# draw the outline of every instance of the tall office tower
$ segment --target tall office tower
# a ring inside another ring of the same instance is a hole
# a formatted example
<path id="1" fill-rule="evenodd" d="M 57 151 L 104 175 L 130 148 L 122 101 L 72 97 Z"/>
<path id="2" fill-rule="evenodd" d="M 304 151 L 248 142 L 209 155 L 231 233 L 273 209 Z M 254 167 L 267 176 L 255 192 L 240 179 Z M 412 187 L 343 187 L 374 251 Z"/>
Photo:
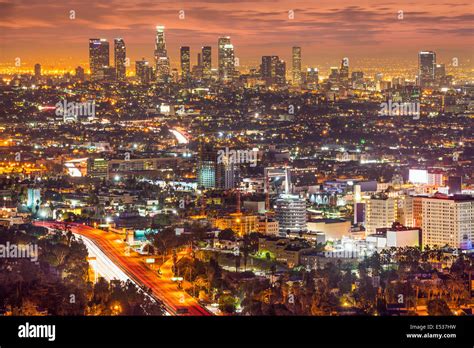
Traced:
<path id="1" fill-rule="evenodd" d="M 319 83 L 319 72 L 318 68 L 313 67 L 309 67 L 306 72 L 305 81 L 307 88 L 314 89 L 316 89 Z"/>
<path id="2" fill-rule="evenodd" d="M 198 188 L 204 187 L 204 189 L 215 188 L 216 186 L 216 181 L 217 153 L 214 148 L 210 145 L 201 141 L 200 140 L 199 149 L 199 160 L 197 166 L 197 174 Z"/>
<path id="3" fill-rule="evenodd" d="M 85 79 L 85 75 L 84 68 L 83 68 L 80 66 L 78 66 L 75 70 L 75 74 L 76 78 L 80 81 L 84 81 Z"/>
<path id="4" fill-rule="evenodd" d="M 188 81 L 190 78 L 190 71 L 191 73 L 190 66 L 190 47 L 188 46 L 182 46 L 180 50 L 180 54 L 181 72 L 181 76 L 183 81 Z"/>
<path id="5" fill-rule="evenodd" d="M 286 84 L 286 65 L 285 61 L 279 59 L 276 64 L 275 71 L 275 82 L 276 84 L 281 86 Z"/>
<path id="6" fill-rule="evenodd" d="M 362 88 L 364 88 L 364 73 L 361 71 L 353 71 L 351 74 L 351 79 L 352 87 L 357 89 Z"/>
<path id="7" fill-rule="evenodd" d="M 260 69 L 261 77 L 264 80 L 272 79 L 271 78 L 275 73 L 274 69 L 276 65 L 274 62 L 278 61 L 278 56 L 262 56 L 262 60 Z"/>
<path id="8" fill-rule="evenodd" d="M 153 78 L 153 68 L 143 57 L 141 61 L 136 61 L 135 65 L 136 69 L 136 75 L 138 78 L 140 82 L 145 84 L 150 82 Z"/>
<path id="9" fill-rule="evenodd" d="M 435 77 L 437 80 L 445 78 L 446 74 L 445 64 L 436 64 L 435 69 Z"/>
<path id="10" fill-rule="evenodd" d="M 202 62 L 203 74 L 204 78 L 209 79 L 211 76 L 211 72 L 212 66 L 211 61 L 212 63 L 212 53 L 211 46 L 205 46 L 203 47 L 202 48 Z"/>
<path id="11" fill-rule="evenodd" d="M 201 160 L 198 165 L 198 187 L 204 187 L 205 189 L 214 188 L 216 187 L 216 166 L 214 161 L 206 160 Z"/>
<path id="12" fill-rule="evenodd" d="M 197 66 L 202 66 L 202 54 L 199 52 L 198 51 L 197 58 Z"/>
<path id="13" fill-rule="evenodd" d="M 306 202 L 297 195 L 283 194 L 276 201 L 275 217 L 279 224 L 279 232 L 280 236 L 286 236 L 287 232 L 298 232 L 307 230 L 307 223 Z"/>
<path id="14" fill-rule="evenodd" d="M 170 73 L 170 63 L 169 58 L 167 52 L 165 36 L 164 32 L 165 28 L 164 26 L 156 26 L 156 33 L 155 50 L 154 54 L 155 58 L 155 63 L 156 77 L 158 81 L 164 82 L 168 81 Z"/>
<path id="15" fill-rule="evenodd" d="M 365 221 L 366 235 L 373 234 L 375 233 L 377 228 L 391 227 L 393 223 L 397 220 L 397 202 L 394 198 L 388 197 L 373 197 L 366 201 L 365 212 Z"/>
<path id="16" fill-rule="evenodd" d="M 109 67 L 109 42 L 105 39 L 89 39 L 89 61 L 91 76 L 91 80 L 97 80 L 103 77 L 103 69 Z"/>
<path id="17" fill-rule="evenodd" d="M 38 62 L 36 65 L 35 63 L 34 70 L 34 75 L 37 80 L 41 78 L 41 66 Z"/>
<path id="18" fill-rule="evenodd" d="M 292 48 L 292 79 L 293 85 L 298 86 L 300 85 L 302 81 L 301 62 L 301 47 L 296 47 L 296 46 Z"/>
<path id="19" fill-rule="evenodd" d="M 218 163 L 216 167 L 216 187 L 222 189 L 233 189 L 237 187 L 239 181 L 240 175 L 240 168 L 238 164 L 230 163 Z"/>
<path id="20" fill-rule="evenodd" d="M 448 245 L 452 247 L 463 249 L 470 249 L 472 246 L 472 239 L 474 236 L 474 198 L 471 196 L 464 196 L 460 195 L 450 197 L 442 195 L 436 195 L 433 197 L 426 197 L 422 198 L 422 239 L 423 245 L 440 246 Z"/>
<path id="21" fill-rule="evenodd" d="M 232 81 L 235 73 L 235 67 L 234 48 L 230 41 L 230 37 L 220 37 L 218 40 L 218 65 L 219 79 L 224 82 Z"/>
<path id="22" fill-rule="evenodd" d="M 122 81 L 125 80 L 126 76 L 126 50 L 124 40 L 121 38 L 117 38 L 115 39 L 114 40 L 114 60 L 116 75 L 118 81 Z"/>
<path id="23" fill-rule="evenodd" d="M 348 58 L 344 58 L 341 60 L 341 64 L 339 72 L 339 76 L 340 80 L 343 84 L 347 84 L 349 80 L 349 62 Z"/>
<path id="24" fill-rule="evenodd" d="M 418 85 L 422 87 L 426 86 L 433 82 L 435 78 L 436 62 L 436 53 L 432 51 L 420 51 L 418 59 Z"/>
<path id="25" fill-rule="evenodd" d="M 329 82 L 333 83 L 334 84 L 339 82 L 340 78 L 339 69 L 336 67 L 330 67 L 330 73 L 328 78 Z"/>
<path id="26" fill-rule="evenodd" d="M 286 63 L 282 60 L 280 60 L 278 56 L 262 56 L 261 70 L 261 78 L 265 81 L 267 85 L 277 84 L 282 85 L 286 83 Z"/>

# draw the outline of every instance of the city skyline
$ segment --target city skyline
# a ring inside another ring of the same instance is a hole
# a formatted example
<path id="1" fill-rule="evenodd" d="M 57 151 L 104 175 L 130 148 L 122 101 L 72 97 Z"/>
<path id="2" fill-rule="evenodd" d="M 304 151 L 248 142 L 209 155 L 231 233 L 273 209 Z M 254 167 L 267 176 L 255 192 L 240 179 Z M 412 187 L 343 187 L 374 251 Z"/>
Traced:
<path id="1" fill-rule="evenodd" d="M 427 1 L 364 0 L 356 5 L 348 1 L 254 1 L 208 0 L 179 3 L 143 0 L 117 1 L 0 0 L 0 272 L 0 318 L 9 316 L 5 331 L 21 342 L 32 337 L 28 318 L 48 316 L 47 325 L 35 318 L 31 328 L 48 327 L 48 341 L 71 339 L 64 325 L 86 333 L 76 343 L 93 339 L 140 343 L 136 335 L 115 335 L 119 332 L 142 332 L 154 341 L 193 344 L 249 342 L 246 333 L 219 337 L 233 316 L 256 332 L 255 318 L 300 317 L 322 332 L 340 327 L 342 338 L 321 334 L 310 342 L 352 343 L 373 340 L 377 347 L 389 342 L 458 343 L 468 336 L 461 318 L 474 315 L 474 62 L 472 32 L 472 5 L 461 0 L 431 4 Z M 282 341 L 278 332 L 287 330 L 286 345 L 296 348 L 303 326 L 278 328 L 279 319 L 273 336 L 253 334 L 254 343 Z M 162 329 L 171 322 L 187 337 L 146 328 L 150 323 Z M 373 317 L 374 326 L 357 328 L 349 317 Z M 195 324 L 176 326 L 180 316 L 196 317 Z M 213 330 L 200 326 L 202 316 L 213 316 Z M 12 319 L 24 321 L 9 329 Z"/>
<path id="2" fill-rule="evenodd" d="M 123 38 L 127 44 L 127 54 L 131 63 L 144 57 L 151 61 L 153 56 L 154 29 L 158 24 L 166 27 L 168 53 L 172 67 L 179 67 L 179 50 L 181 46 L 189 46 L 194 53 L 203 46 L 216 46 L 218 37 L 230 36 L 235 49 L 235 56 L 240 59 L 242 65 L 257 65 L 262 55 L 278 55 L 287 62 L 291 60 L 291 46 L 301 46 L 303 53 L 302 66 L 311 66 L 349 55 L 354 61 L 362 61 L 367 58 L 390 59 L 405 61 L 421 50 L 435 50 L 441 59 L 460 58 L 460 65 L 469 66 L 472 62 L 472 51 L 469 44 L 472 27 L 469 22 L 473 16 L 468 14 L 471 5 L 466 3 L 430 5 L 425 1 L 422 12 L 410 2 L 377 4 L 368 1 L 353 7 L 348 1 L 341 1 L 335 6 L 326 1 L 317 3 L 279 1 L 274 5 L 264 0 L 250 6 L 227 3 L 200 2 L 199 4 L 185 3 L 178 5 L 166 3 L 166 11 L 161 10 L 163 3 L 130 2 L 121 6 L 112 2 L 100 2 L 88 5 L 72 2 L 48 7 L 48 3 L 35 3 L 28 5 L 28 10 L 20 4 L 1 3 L 2 22 L 0 26 L 5 34 L 1 37 L 0 46 L 2 51 L 0 63 L 4 67 L 14 64 L 15 58 L 21 57 L 24 65 L 31 67 L 39 61 L 45 68 L 54 63 L 55 67 L 71 69 L 87 60 L 86 39 L 95 37 L 106 38 L 111 42 L 118 37 Z M 42 15 L 44 8 L 48 9 L 48 15 Z M 191 54 L 191 65 L 197 58 Z"/>

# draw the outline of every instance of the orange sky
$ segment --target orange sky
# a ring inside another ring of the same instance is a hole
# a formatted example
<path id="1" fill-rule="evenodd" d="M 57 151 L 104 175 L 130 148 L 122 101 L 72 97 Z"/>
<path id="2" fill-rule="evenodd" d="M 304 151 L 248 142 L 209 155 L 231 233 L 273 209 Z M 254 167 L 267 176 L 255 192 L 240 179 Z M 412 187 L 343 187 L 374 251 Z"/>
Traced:
<path id="1" fill-rule="evenodd" d="M 370 0 L 352 1 L 332 0 L 290 1 L 286 0 L 252 1 L 211 0 L 201 1 L 118 0 L 55 0 L 0 0 L 0 64 L 13 64 L 17 56 L 28 67 L 39 61 L 44 67 L 56 65 L 71 66 L 87 63 L 88 53 L 88 38 L 103 37 L 111 40 L 115 37 L 123 37 L 127 47 L 127 55 L 132 62 L 143 57 L 151 59 L 153 54 L 154 28 L 156 24 L 165 24 L 168 47 L 172 62 L 176 63 L 179 46 L 190 45 L 194 63 L 198 49 L 203 45 L 212 45 L 215 53 L 218 35 L 230 35 L 241 64 L 256 64 L 262 55 L 276 54 L 288 60 L 293 45 L 302 45 L 304 65 L 334 60 L 335 64 L 344 56 L 360 58 L 368 57 L 381 58 L 394 57 L 415 59 L 418 50 L 434 50 L 446 60 L 456 56 L 467 61 L 473 59 L 474 35 L 474 2 L 470 0 L 429 0 L 398 1 Z M 70 10 L 75 11 L 75 19 L 70 19 Z M 294 11 L 294 19 L 289 18 L 289 10 Z M 180 10 L 184 10 L 184 19 L 179 18 Z M 403 19 L 398 19 L 399 11 L 403 11 Z"/>

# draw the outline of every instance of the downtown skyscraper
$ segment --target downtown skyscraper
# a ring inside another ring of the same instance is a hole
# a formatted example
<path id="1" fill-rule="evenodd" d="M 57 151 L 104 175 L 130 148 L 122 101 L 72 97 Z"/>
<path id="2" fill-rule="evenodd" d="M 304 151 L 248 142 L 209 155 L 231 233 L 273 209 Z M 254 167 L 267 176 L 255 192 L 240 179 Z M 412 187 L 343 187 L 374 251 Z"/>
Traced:
<path id="1" fill-rule="evenodd" d="M 302 80 L 301 77 L 301 47 L 296 47 L 296 46 L 292 48 L 292 79 L 293 85 L 297 86 L 301 84 Z"/>
<path id="2" fill-rule="evenodd" d="M 91 76 L 91 80 L 98 80 L 103 73 L 104 68 L 109 67 L 109 42 L 105 39 L 100 39 L 94 38 L 89 40 L 89 61 Z"/>
<path id="3" fill-rule="evenodd" d="M 126 77 L 126 50 L 124 40 L 121 38 L 117 38 L 115 39 L 114 40 L 114 61 L 117 81 L 124 81 Z"/>
<path id="4" fill-rule="evenodd" d="M 260 68 L 261 78 L 265 81 L 266 85 L 284 85 L 286 82 L 286 63 L 277 56 L 262 56 L 262 62 Z"/>
<path id="5" fill-rule="evenodd" d="M 165 35 L 164 31 L 165 27 L 163 26 L 156 26 L 156 33 L 155 50 L 154 54 L 155 58 L 156 77 L 158 81 L 167 81 L 170 74 L 170 63 L 167 51 L 166 44 Z"/>
<path id="6" fill-rule="evenodd" d="M 419 86 L 423 87 L 433 82 L 435 78 L 436 64 L 436 53 L 432 51 L 420 51 L 418 57 L 418 82 Z"/>
<path id="7" fill-rule="evenodd" d="M 202 63 L 203 77 L 207 79 L 211 78 L 212 60 L 212 51 L 211 46 L 206 46 L 202 47 L 202 60 L 201 65 Z"/>
<path id="8" fill-rule="evenodd" d="M 220 37 L 218 40 L 218 65 L 219 79 L 224 82 L 232 81 L 235 71 L 235 67 L 234 48 L 230 41 L 230 37 L 226 36 L 227 37 Z"/>
<path id="9" fill-rule="evenodd" d="M 186 81 L 190 79 L 190 65 L 191 67 L 190 60 L 190 47 L 188 46 L 182 46 L 180 49 L 180 54 L 181 72 L 181 76 L 183 81 Z"/>

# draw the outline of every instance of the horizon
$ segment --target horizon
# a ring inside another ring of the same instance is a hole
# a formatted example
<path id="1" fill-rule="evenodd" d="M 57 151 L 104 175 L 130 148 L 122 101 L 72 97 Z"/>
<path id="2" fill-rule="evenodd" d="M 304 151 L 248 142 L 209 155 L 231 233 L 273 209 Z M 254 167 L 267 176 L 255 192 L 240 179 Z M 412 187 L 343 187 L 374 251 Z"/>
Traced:
<path id="1" fill-rule="evenodd" d="M 424 50 L 436 51 L 440 62 L 445 62 L 447 66 L 452 57 L 460 58 L 460 66 L 472 67 L 472 49 L 474 28 L 471 23 L 474 16 L 469 13 L 473 5 L 460 1 L 455 4 L 431 4 L 424 0 L 415 4 L 409 1 L 377 3 L 367 0 L 363 4 L 351 5 L 351 1 L 321 1 L 316 4 L 303 1 L 259 1 L 236 4 L 211 0 L 177 4 L 161 1 L 155 3 L 136 0 L 125 4 L 115 1 L 80 2 L 75 0 L 57 4 L 50 0 L 45 2 L 33 1 L 28 4 L 5 2 L 0 2 L 0 27 L 4 33 L 0 39 L 1 56 L 0 65 L 4 68 L 14 65 L 15 58 L 21 58 L 23 67 L 30 67 L 39 62 L 43 68 L 73 69 L 88 62 L 88 40 L 95 37 L 105 38 L 110 42 L 119 36 L 124 39 L 131 64 L 142 58 L 153 61 L 155 25 L 164 25 L 168 52 L 173 68 L 179 65 L 179 47 L 190 46 L 192 65 L 196 60 L 196 55 L 201 46 L 213 46 L 213 67 L 216 61 L 217 41 L 218 36 L 230 36 L 242 66 L 254 66 L 259 64 L 262 55 L 277 55 L 286 61 L 290 61 L 292 46 L 302 46 L 302 66 L 325 66 L 338 65 L 342 57 L 351 57 L 351 66 L 373 66 L 374 62 L 387 60 L 417 66 L 417 52 Z M 166 11 L 160 9 L 163 4 L 167 5 Z"/>

